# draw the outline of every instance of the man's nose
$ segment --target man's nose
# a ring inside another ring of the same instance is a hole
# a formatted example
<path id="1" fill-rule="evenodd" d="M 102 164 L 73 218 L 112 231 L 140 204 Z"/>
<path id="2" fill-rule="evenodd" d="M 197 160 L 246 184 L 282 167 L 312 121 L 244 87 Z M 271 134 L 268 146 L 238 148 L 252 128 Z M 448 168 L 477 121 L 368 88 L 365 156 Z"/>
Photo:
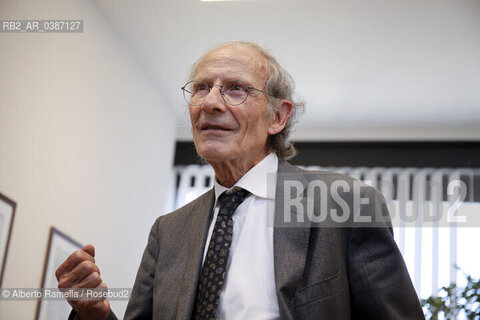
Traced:
<path id="1" fill-rule="evenodd" d="M 206 97 L 203 103 L 203 108 L 208 112 L 225 112 L 225 102 L 221 94 L 221 87 L 217 85 L 213 85 Z"/>

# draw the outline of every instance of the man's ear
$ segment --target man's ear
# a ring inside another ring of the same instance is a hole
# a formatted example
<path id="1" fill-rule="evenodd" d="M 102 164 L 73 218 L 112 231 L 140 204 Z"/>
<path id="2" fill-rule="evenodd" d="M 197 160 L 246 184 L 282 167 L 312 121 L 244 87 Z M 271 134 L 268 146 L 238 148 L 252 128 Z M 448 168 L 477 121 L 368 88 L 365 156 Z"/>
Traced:
<path id="1" fill-rule="evenodd" d="M 291 102 L 287 100 L 282 100 L 281 104 L 274 113 L 271 118 L 269 127 L 268 132 L 269 135 L 274 135 L 282 131 L 291 115 L 293 106 Z"/>

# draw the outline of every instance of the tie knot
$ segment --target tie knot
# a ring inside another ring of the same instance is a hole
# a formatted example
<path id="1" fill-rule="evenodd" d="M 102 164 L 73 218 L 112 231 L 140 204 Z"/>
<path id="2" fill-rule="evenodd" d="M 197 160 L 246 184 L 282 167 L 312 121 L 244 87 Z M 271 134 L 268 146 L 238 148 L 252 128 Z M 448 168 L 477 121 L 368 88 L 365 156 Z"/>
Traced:
<path id="1" fill-rule="evenodd" d="M 239 205 L 250 195 L 250 192 L 242 188 L 236 187 L 231 190 L 225 192 L 221 195 L 219 199 L 219 203 L 220 207 L 219 212 L 220 215 L 226 215 L 231 216 Z"/>

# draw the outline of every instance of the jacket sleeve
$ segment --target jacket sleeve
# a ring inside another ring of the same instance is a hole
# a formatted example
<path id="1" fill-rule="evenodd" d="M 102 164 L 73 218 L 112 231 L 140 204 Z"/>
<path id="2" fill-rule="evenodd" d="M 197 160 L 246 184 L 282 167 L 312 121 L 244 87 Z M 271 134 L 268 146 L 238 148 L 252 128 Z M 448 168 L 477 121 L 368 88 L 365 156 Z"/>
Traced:
<path id="1" fill-rule="evenodd" d="M 153 305 L 153 289 L 154 279 L 159 249 L 158 223 L 161 217 L 159 217 L 152 227 L 149 235 L 148 242 L 143 255 L 137 274 L 126 311 L 125 313 L 124 320 L 143 319 L 152 319 Z"/>
<path id="2" fill-rule="evenodd" d="M 388 209 L 383 196 L 377 189 L 367 187 L 363 197 L 369 199 L 369 204 L 361 207 L 361 216 L 374 216 L 376 222 L 373 227 L 365 226 L 354 226 L 351 231 L 348 247 L 348 263 L 352 310 L 352 319 L 407 319 L 412 320 L 425 319 L 420 303 L 409 276 L 406 266 L 399 250 L 394 240 L 392 228 L 389 219 Z M 382 217 L 386 219 L 379 222 Z"/>
<path id="3" fill-rule="evenodd" d="M 72 310 L 68 318 L 68 320 L 83 320 L 79 318 L 77 313 L 72 309 Z M 110 313 L 106 320 L 118 320 L 116 316 L 113 312 L 114 311 L 110 310 Z"/>

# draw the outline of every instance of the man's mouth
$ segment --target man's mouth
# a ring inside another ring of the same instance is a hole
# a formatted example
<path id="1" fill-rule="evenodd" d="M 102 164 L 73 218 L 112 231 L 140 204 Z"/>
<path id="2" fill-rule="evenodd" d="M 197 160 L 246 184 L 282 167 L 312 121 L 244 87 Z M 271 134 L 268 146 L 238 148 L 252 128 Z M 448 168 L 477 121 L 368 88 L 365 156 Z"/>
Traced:
<path id="1" fill-rule="evenodd" d="M 215 125 L 206 124 L 201 126 L 201 130 L 217 130 L 226 131 L 230 131 L 232 130 L 221 126 Z"/>

